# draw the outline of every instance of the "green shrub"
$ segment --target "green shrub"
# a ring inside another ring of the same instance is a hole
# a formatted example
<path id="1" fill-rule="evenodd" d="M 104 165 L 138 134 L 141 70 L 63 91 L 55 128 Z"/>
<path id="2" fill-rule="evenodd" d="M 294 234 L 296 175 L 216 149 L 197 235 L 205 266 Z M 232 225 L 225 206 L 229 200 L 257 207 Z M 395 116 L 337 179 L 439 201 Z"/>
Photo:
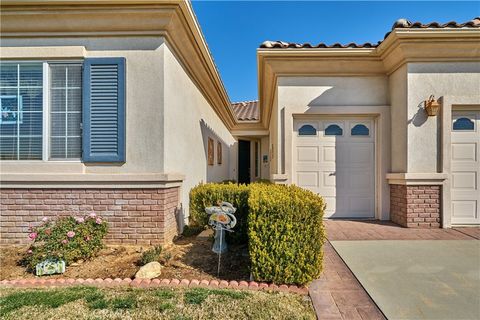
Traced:
<path id="1" fill-rule="evenodd" d="M 200 234 L 205 228 L 205 226 L 193 225 L 185 225 L 182 234 L 183 236 L 188 237 L 194 236 Z"/>
<path id="2" fill-rule="evenodd" d="M 47 259 L 55 260 L 60 259 L 65 261 L 66 265 L 81 259 L 87 259 L 97 254 L 99 250 L 103 247 L 103 240 L 107 232 L 107 222 L 93 213 L 85 217 L 62 217 L 53 222 L 44 217 L 43 222 L 40 226 L 31 229 L 29 237 L 33 242 L 27 251 L 23 261 L 29 270 L 34 270 L 36 264 Z"/>
<path id="3" fill-rule="evenodd" d="M 201 184 L 193 188 L 190 192 L 190 226 L 203 226 L 207 225 L 209 217 L 205 211 L 205 207 L 215 206 L 222 201 L 230 202 L 237 210 L 234 214 L 237 219 L 237 224 L 233 229 L 234 232 L 226 232 L 227 240 L 231 243 L 247 243 L 247 227 L 248 199 L 249 187 L 243 184 L 225 183 L 227 184 L 213 183 Z"/>
<path id="4" fill-rule="evenodd" d="M 250 187 L 248 224 L 249 252 L 251 263 L 251 271 L 255 280 L 289 284 L 306 284 L 320 275 L 322 264 L 322 246 L 325 240 L 325 235 L 322 220 L 325 206 L 322 198 L 311 192 L 295 186 L 288 186 L 269 184 L 252 184 Z"/>
<path id="5" fill-rule="evenodd" d="M 255 183 L 268 184 L 272 184 L 274 183 L 267 179 L 259 179 L 254 182 Z"/>
<path id="6" fill-rule="evenodd" d="M 142 266 L 147 264 L 151 262 L 158 261 L 162 252 L 162 246 L 156 246 L 143 252 L 138 263 Z"/>

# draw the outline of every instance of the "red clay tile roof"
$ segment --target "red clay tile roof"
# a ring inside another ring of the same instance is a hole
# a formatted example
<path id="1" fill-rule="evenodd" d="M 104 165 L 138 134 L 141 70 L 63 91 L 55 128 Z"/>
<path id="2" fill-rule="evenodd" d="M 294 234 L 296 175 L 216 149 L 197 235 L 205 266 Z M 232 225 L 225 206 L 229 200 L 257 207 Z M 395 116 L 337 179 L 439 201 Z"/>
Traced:
<path id="1" fill-rule="evenodd" d="M 258 100 L 254 100 L 256 101 L 250 101 L 238 102 L 232 103 L 232 107 L 235 115 L 238 121 L 255 121 L 259 120 L 259 105 Z"/>
<path id="2" fill-rule="evenodd" d="M 322 43 L 314 45 L 307 43 L 297 43 L 278 41 L 265 41 L 259 47 L 268 49 L 275 48 L 279 48 L 283 49 L 288 48 L 373 48 L 378 46 L 383 41 L 379 41 L 376 43 L 371 43 L 369 42 L 361 44 L 354 43 L 344 44 L 337 43 L 329 45 Z M 393 24 L 392 29 L 393 30 L 397 28 L 408 28 L 412 29 L 419 28 L 480 28 L 480 17 L 477 17 L 469 21 L 462 23 L 460 23 L 453 21 L 442 24 L 437 22 L 432 22 L 427 24 L 423 24 L 419 22 L 411 22 L 406 19 L 399 19 Z M 384 39 L 387 38 L 390 32 L 385 34 Z"/>

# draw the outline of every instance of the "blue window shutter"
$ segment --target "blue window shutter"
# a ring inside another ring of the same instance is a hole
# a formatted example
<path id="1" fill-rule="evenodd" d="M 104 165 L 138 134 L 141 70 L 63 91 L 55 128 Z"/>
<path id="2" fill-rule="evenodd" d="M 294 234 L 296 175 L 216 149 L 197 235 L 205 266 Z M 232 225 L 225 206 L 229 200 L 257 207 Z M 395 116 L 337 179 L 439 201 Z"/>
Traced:
<path id="1" fill-rule="evenodd" d="M 83 83 L 83 113 L 82 158 L 84 162 L 125 162 L 125 58 L 88 58 L 84 60 Z"/>

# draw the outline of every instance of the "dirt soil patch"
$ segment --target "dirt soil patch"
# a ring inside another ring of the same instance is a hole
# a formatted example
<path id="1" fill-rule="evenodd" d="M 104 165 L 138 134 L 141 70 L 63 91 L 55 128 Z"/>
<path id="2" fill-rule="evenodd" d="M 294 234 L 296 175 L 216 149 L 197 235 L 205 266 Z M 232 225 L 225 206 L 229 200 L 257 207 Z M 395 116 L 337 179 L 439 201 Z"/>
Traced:
<path id="1" fill-rule="evenodd" d="M 163 265 L 162 273 L 159 278 L 198 279 L 249 280 L 249 265 L 248 250 L 246 245 L 230 246 L 228 252 L 222 255 L 220 275 L 217 276 L 218 255 L 211 251 L 212 238 L 203 236 L 193 236 L 189 237 L 180 237 L 171 245 L 164 247 L 159 262 Z M 69 266 L 64 274 L 47 276 L 53 278 L 132 278 L 140 267 L 138 262 L 143 252 L 150 247 L 122 246 L 109 246 L 101 250 L 98 256 L 90 260 L 74 263 Z M 18 264 L 28 247 L 20 247 L 0 247 L 0 280 L 8 279 L 35 278 L 33 274 L 26 271 L 24 267 Z"/>

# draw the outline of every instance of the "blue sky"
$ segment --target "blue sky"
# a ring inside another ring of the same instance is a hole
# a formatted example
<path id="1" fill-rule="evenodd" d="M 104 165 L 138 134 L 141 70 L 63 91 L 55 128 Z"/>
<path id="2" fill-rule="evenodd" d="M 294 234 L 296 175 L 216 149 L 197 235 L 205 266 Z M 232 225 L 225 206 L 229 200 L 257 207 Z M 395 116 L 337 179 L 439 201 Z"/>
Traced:
<path id="1" fill-rule="evenodd" d="M 232 102 L 257 99 L 257 72 L 256 49 L 265 40 L 280 40 L 292 42 L 328 43 L 373 42 L 381 41 L 396 19 L 404 17 L 411 21 L 431 22 L 436 21 L 444 23 L 450 21 L 464 22 L 480 15 L 480 2 L 458 2 L 436 1 L 416 2 L 412 1 L 392 2 L 371 1 L 365 2 L 356 2 L 339 1 L 335 2 L 317 1 L 298 2 L 276 1 L 263 2 L 255 1 L 201 1 L 193 0 L 193 8 Z"/>

